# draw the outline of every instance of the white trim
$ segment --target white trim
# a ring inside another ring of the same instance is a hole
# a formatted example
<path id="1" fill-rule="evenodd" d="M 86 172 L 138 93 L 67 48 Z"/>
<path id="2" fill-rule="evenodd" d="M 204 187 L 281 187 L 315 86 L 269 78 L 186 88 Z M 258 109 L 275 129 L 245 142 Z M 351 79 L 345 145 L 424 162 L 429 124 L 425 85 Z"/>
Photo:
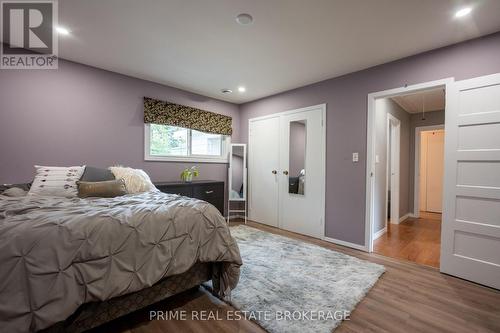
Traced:
<path id="1" fill-rule="evenodd" d="M 248 210 L 248 201 L 247 178 L 247 144 L 236 143 L 238 144 L 230 144 L 230 148 L 228 157 L 229 161 L 228 176 L 228 198 L 227 202 L 228 206 L 227 223 L 229 224 L 231 218 L 239 217 L 242 215 L 231 215 L 231 212 L 244 213 L 243 217 L 246 225 L 247 222 Z M 243 147 L 243 163 L 242 167 L 243 187 L 243 198 L 231 198 L 232 185 L 233 155 L 233 147 Z M 237 210 L 231 209 L 231 202 L 244 202 L 244 210 L 238 209 Z"/>
<path id="2" fill-rule="evenodd" d="M 343 246 L 367 252 L 368 251 L 366 247 L 363 245 L 361 245 L 332 238 L 326 237 L 323 237 L 323 240 L 328 242 Z"/>
<path id="3" fill-rule="evenodd" d="M 410 213 L 408 213 L 399 218 L 399 223 L 401 223 L 405 221 L 407 219 L 411 217 L 414 217 L 414 215 Z"/>
<path id="4" fill-rule="evenodd" d="M 184 156 L 154 156 L 149 154 L 150 148 L 150 124 L 145 123 L 144 126 L 144 160 L 147 161 L 174 162 L 180 162 L 203 163 L 213 163 L 228 164 L 228 155 L 229 149 L 231 142 L 231 136 L 223 136 L 222 151 L 222 156 L 202 156 L 198 155 Z M 191 137 L 188 135 L 188 141 L 191 142 Z"/>
<path id="5" fill-rule="evenodd" d="M 440 125 L 420 126 L 415 128 L 415 155 L 414 162 L 415 160 L 414 167 L 414 199 L 413 216 L 418 218 L 420 215 L 420 192 L 419 194 L 420 188 L 420 156 L 421 156 L 420 152 L 421 146 L 420 148 L 421 138 L 421 132 L 426 131 L 438 130 L 443 129 L 444 131 L 444 124 Z"/>
<path id="6" fill-rule="evenodd" d="M 390 171 L 394 171 L 397 176 L 394 182 L 391 182 L 391 223 L 399 223 L 400 189 L 400 143 L 401 137 L 400 132 L 401 126 L 401 122 L 398 118 L 391 114 L 387 113 L 386 140 L 386 179 L 385 194 L 386 198 L 384 203 L 385 207 L 385 213 L 384 217 L 385 221 L 385 226 L 387 227 L 387 214 L 389 182 L 389 177 L 391 177 Z M 391 144 L 391 151 L 389 148 L 389 137 L 397 137 Z M 391 133 L 391 122 L 395 123 L 393 131 Z M 391 166 L 388 162 L 390 156 Z M 392 166 L 394 166 L 394 170 L 392 170 Z"/>
<path id="7" fill-rule="evenodd" d="M 247 193 L 247 144 L 236 143 L 234 144 L 230 144 L 228 159 L 229 166 L 228 171 L 228 201 L 247 201 L 248 196 Z M 232 171 L 233 167 L 232 164 L 233 148 L 236 147 L 243 147 L 243 167 L 242 172 L 243 182 L 242 180 L 243 188 L 243 198 L 231 198 L 230 195 L 232 187 Z"/>
<path id="8" fill-rule="evenodd" d="M 322 195 L 321 198 L 321 209 L 320 218 L 321 224 L 320 226 L 323 231 L 323 236 L 326 237 L 325 221 L 326 207 L 326 110 L 327 104 L 323 103 L 307 107 L 285 111 L 248 119 L 248 138 L 247 138 L 249 146 L 248 151 L 248 155 L 249 166 L 252 161 L 251 147 L 250 142 L 250 135 L 251 123 L 254 121 L 262 120 L 270 118 L 279 117 L 312 110 L 321 109 L 321 113 L 322 119 L 321 124 L 322 138 L 321 162 L 323 179 L 321 190 Z M 251 219 L 252 205 L 252 199 L 250 194 L 248 197 L 248 214 Z M 251 187 L 251 172 L 248 175 L 248 193 L 252 194 Z M 278 228 L 282 227 L 280 223 L 280 217 L 278 213 Z"/>
<path id="9" fill-rule="evenodd" d="M 377 232 L 373 235 L 373 240 L 376 240 L 377 239 L 387 232 L 387 224 L 385 227 Z"/>
<path id="10" fill-rule="evenodd" d="M 366 184 L 365 221 L 365 246 L 369 252 L 373 252 L 373 243 L 372 226 L 374 218 L 374 213 L 372 208 L 374 205 L 374 191 L 375 169 L 375 100 L 381 98 L 393 97 L 398 95 L 425 90 L 432 88 L 444 86 L 446 91 L 448 91 L 450 86 L 454 82 L 454 78 L 447 78 L 445 79 L 439 80 L 403 87 L 372 93 L 368 94 L 367 99 L 368 108 L 367 111 L 367 149 L 366 172 Z M 447 104 L 446 109 L 449 108 Z"/>
<path id="11" fill-rule="evenodd" d="M 267 115 L 251 118 L 248 120 L 249 124 L 254 121 L 262 120 L 286 115 L 290 115 L 296 113 L 297 113 L 314 110 L 320 108 L 325 115 L 326 113 L 326 103 L 322 103 L 324 104 L 319 104 L 302 108 L 290 110 L 274 113 Z"/>

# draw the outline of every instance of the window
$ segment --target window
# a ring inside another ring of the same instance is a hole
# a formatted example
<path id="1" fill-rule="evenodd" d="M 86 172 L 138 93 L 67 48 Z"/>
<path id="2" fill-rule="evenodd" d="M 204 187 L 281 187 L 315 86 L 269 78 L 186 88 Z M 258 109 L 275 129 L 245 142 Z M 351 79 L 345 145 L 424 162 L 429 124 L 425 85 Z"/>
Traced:
<path id="1" fill-rule="evenodd" d="M 205 162 L 227 162 L 227 146 L 229 142 L 229 137 L 222 135 L 202 132 L 185 128 L 166 125 L 150 124 L 145 124 L 145 160 L 182 161 Z"/>

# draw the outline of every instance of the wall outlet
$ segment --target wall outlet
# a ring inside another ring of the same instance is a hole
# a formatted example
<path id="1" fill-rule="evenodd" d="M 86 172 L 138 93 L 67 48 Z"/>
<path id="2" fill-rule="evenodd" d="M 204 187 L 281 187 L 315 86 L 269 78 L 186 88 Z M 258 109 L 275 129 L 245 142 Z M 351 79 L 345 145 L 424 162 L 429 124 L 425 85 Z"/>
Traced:
<path id="1" fill-rule="evenodd" d="M 354 152 L 353 154 L 352 152 L 352 161 L 355 163 L 359 161 L 359 154 L 358 152 Z"/>

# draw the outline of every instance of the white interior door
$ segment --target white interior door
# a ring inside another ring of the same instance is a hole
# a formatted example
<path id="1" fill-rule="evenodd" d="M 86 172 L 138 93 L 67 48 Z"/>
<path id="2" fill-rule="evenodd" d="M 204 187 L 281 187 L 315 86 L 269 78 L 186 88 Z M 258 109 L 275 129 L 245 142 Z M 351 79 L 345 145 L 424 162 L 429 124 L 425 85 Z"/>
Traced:
<path id="1" fill-rule="evenodd" d="M 290 114 L 286 114 L 281 117 L 280 156 L 280 226 L 284 229 L 318 238 L 324 237 L 324 207 L 325 185 L 325 134 L 323 126 L 323 119 L 325 112 L 325 105 L 298 110 Z"/>
<path id="2" fill-rule="evenodd" d="M 441 213 L 442 209 L 443 174 L 444 170 L 444 131 L 440 130 L 441 131 L 434 131 L 426 132 L 427 141 L 426 172 L 426 185 L 425 189 L 426 193 L 425 200 L 426 198 L 426 210 L 430 212 Z"/>
<path id="3" fill-rule="evenodd" d="M 500 74 L 496 74 L 468 80 L 455 82 L 447 92 L 447 106 L 445 140 L 445 165 L 444 204 L 442 233 L 441 271 L 453 275 L 498 289 L 500 288 Z"/>
<path id="4" fill-rule="evenodd" d="M 278 217 L 279 189 L 278 184 L 279 178 L 279 142 L 280 118 L 277 116 L 251 121 L 249 125 L 249 202 L 250 206 L 249 213 L 250 220 L 278 227 Z"/>

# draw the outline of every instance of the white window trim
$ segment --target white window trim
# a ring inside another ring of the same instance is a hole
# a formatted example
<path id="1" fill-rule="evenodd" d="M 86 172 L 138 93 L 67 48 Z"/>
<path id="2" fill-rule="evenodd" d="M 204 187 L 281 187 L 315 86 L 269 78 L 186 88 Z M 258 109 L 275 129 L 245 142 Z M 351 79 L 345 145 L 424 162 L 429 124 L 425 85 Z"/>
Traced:
<path id="1" fill-rule="evenodd" d="M 164 156 L 150 155 L 150 124 L 144 124 L 144 161 L 156 161 L 179 162 L 187 162 L 210 163 L 228 163 L 228 153 L 230 148 L 231 140 L 231 136 L 225 136 L 222 146 L 222 156 L 208 156 L 202 155 L 180 156 Z M 188 136 L 188 141 L 190 141 L 192 137 Z"/>

